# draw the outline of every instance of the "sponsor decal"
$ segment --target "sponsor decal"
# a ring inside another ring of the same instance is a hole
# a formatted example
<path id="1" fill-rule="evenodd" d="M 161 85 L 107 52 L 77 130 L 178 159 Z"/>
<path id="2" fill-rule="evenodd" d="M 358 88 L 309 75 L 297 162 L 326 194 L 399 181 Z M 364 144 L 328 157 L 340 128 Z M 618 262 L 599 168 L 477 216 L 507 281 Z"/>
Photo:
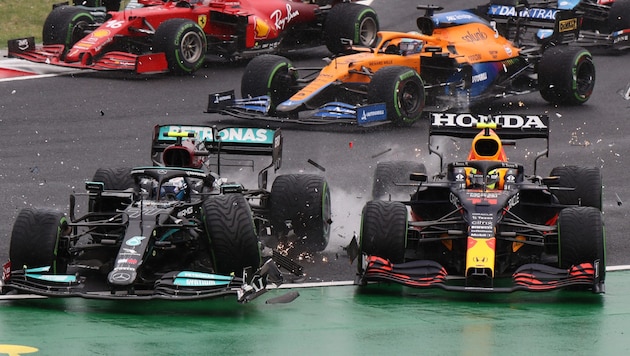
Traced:
<path id="1" fill-rule="evenodd" d="M 518 17 L 522 17 L 526 18 L 548 20 L 552 21 L 555 20 L 557 9 L 547 9 L 537 8 L 527 9 L 527 8 L 517 11 L 514 6 L 496 5 L 491 5 L 488 9 L 488 14 L 495 16 Z"/>
<path id="2" fill-rule="evenodd" d="M 20 39 L 18 40 L 17 41 L 17 46 L 19 50 L 23 51 L 28 49 L 29 47 L 29 43 L 28 39 Z"/>
<path id="3" fill-rule="evenodd" d="M 276 10 L 271 14 L 270 18 L 273 22 L 277 30 L 283 30 L 295 17 L 299 16 L 299 11 L 293 11 L 291 5 L 287 3 L 286 8 L 286 15 L 283 14 L 282 10 Z"/>
<path id="4" fill-rule="evenodd" d="M 228 94 L 215 94 L 214 97 L 213 103 L 216 104 L 220 104 L 221 102 L 230 101 L 234 100 L 234 95 L 231 94 L 231 92 Z"/>
<path id="5" fill-rule="evenodd" d="M 91 37 L 99 38 L 108 36 L 110 35 L 110 31 L 105 29 L 98 29 L 91 33 Z"/>
<path id="6" fill-rule="evenodd" d="M 259 18 L 255 18 L 254 21 L 254 35 L 255 39 L 264 39 L 268 37 L 271 29 L 270 28 L 268 24 L 263 20 Z"/>
<path id="7" fill-rule="evenodd" d="M 192 215 L 194 211 L 192 206 L 190 206 L 186 208 L 181 210 L 182 211 L 177 212 L 177 217 L 183 217 L 187 216 Z"/>
<path id="8" fill-rule="evenodd" d="M 244 128 L 227 128 L 223 129 L 218 133 L 220 138 L 223 142 L 242 143 L 266 143 L 271 144 L 274 136 L 269 134 L 273 132 L 266 129 Z"/>
<path id="9" fill-rule="evenodd" d="M 461 37 L 464 41 L 470 42 L 474 42 L 483 41 L 487 39 L 487 35 L 484 33 L 479 29 L 477 31 L 472 33 L 469 30 L 465 36 Z"/>
<path id="10" fill-rule="evenodd" d="M 483 72 L 472 76 L 472 83 L 476 83 L 486 81 L 488 78 L 487 72 Z"/>
<path id="11" fill-rule="evenodd" d="M 119 259 L 117 260 L 117 264 L 129 264 L 134 265 L 138 263 L 138 261 L 137 259 L 129 258 L 122 258 L 124 259 Z"/>
<path id="12" fill-rule="evenodd" d="M 141 255 L 138 252 L 133 249 L 123 247 L 121 252 L 120 255 Z"/>
<path id="13" fill-rule="evenodd" d="M 131 274 L 124 272 L 116 272 L 112 274 L 111 279 L 112 281 L 119 282 L 125 282 L 131 280 Z"/>
<path id="14" fill-rule="evenodd" d="M 186 126 L 168 125 L 160 128 L 159 140 L 177 141 L 177 137 L 169 137 L 168 134 L 170 132 L 182 133 L 187 132 L 193 132 L 198 139 L 204 141 L 212 141 L 214 136 L 212 128 L 208 127 L 200 126 Z"/>
<path id="15" fill-rule="evenodd" d="M 5 281 L 9 279 L 10 278 L 11 270 L 11 261 L 7 262 L 3 265 L 2 273 L 2 277 L 1 281 Z"/>
<path id="16" fill-rule="evenodd" d="M 542 117 L 538 115 L 524 115 L 506 114 L 493 116 L 485 115 L 477 115 L 466 113 L 462 114 L 454 113 L 431 113 L 431 125 L 438 127 L 457 127 L 474 128 L 479 123 L 497 123 L 503 128 L 536 129 L 545 129 L 548 127 Z"/>
<path id="17" fill-rule="evenodd" d="M 559 21 L 559 32 L 564 32 L 576 30 L 578 27 L 578 23 L 577 18 L 573 18 L 571 19 L 563 20 Z"/>
<path id="18" fill-rule="evenodd" d="M 126 245 L 131 246 L 139 246 L 146 237 L 144 236 L 136 236 L 132 237 L 125 242 Z"/>
<path id="19" fill-rule="evenodd" d="M 198 25 L 202 28 L 206 28 L 205 27 L 207 23 L 207 15 L 203 14 L 201 15 L 199 15 L 197 21 Z"/>
<path id="20" fill-rule="evenodd" d="M 382 121 L 387 120 L 387 115 L 386 108 L 384 104 L 378 104 L 374 105 L 371 105 L 357 108 L 357 119 L 359 124 L 363 124 L 371 122 Z"/>

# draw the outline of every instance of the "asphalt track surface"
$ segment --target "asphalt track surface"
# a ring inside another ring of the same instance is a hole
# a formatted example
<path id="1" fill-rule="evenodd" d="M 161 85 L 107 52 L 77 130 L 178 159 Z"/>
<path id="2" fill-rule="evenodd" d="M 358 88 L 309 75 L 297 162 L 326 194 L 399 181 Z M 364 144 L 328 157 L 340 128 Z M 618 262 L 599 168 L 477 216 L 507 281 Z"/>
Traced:
<path id="1" fill-rule="evenodd" d="M 24 207 L 46 207 L 67 211 L 69 193 L 84 191 L 84 184 L 99 167 L 148 165 L 151 134 L 154 125 L 168 123 L 222 125 L 238 123 L 217 115 L 204 114 L 208 93 L 234 88 L 240 92 L 240 78 L 244 64 L 211 62 L 193 76 L 179 77 L 165 75 L 143 76 L 116 73 L 72 72 L 57 76 L 60 70 L 0 58 L 0 66 L 44 75 L 0 80 L 0 193 L 4 203 L 0 208 L 0 261 L 7 261 L 10 232 L 16 215 Z M 359 228 L 361 209 L 370 196 L 373 169 L 378 161 L 408 159 L 423 161 L 430 172 L 437 172 L 437 159 L 427 153 L 427 122 L 402 129 L 353 130 L 336 127 L 284 126 L 284 164 L 279 173 L 309 172 L 323 174 L 330 184 L 333 197 L 333 231 L 329 246 L 323 253 L 302 256 L 298 261 L 305 267 L 306 276 L 296 282 L 346 281 L 354 278 L 356 262 L 351 265 L 344 249 Z M 628 173 L 630 145 L 629 130 L 630 103 L 619 94 L 630 84 L 630 73 L 627 69 L 628 56 L 610 56 L 596 55 L 597 85 L 589 102 L 579 107 L 555 107 L 547 104 L 537 93 L 496 101 L 487 112 L 547 114 L 551 117 L 550 155 L 539 162 L 538 175 L 546 175 L 555 165 L 572 164 L 602 167 L 604 181 L 604 208 L 607 242 L 607 261 L 609 266 L 630 265 L 630 246 L 626 235 L 630 228 Z M 110 303 L 94 304 L 92 308 L 79 307 L 79 315 L 71 313 L 73 302 L 56 306 L 43 306 L 46 312 L 52 311 L 47 330 L 66 328 L 76 336 L 62 334 L 57 337 L 88 343 L 96 353 L 106 354 L 108 341 L 97 334 L 77 335 L 89 329 L 113 325 L 117 327 L 111 338 L 133 335 L 113 353 L 158 354 L 160 349 L 146 350 L 153 340 L 169 339 L 160 328 L 172 321 L 184 332 L 205 327 L 234 328 L 226 339 L 214 339 L 209 333 L 203 334 L 208 345 L 226 342 L 237 345 L 244 337 L 236 330 L 264 310 L 230 307 L 224 312 L 208 313 L 186 312 L 193 320 L 173 319 L 180 307 L 170 305 L 165 319 L 146 317 L 155 313 L 149 309 L 136 313 L 132 307 L 122 308 L 119 314 Z M 422 296 L 445 301 L 433 309 L 412 298 L 403 300 L 414 305 L 412 314 L 436 326 L 442 321 L 428 318 L 447 308 L 471 325 L 469 332 L 454 335 L 462 349 L 448 349 L 444 354 L 469 354 L 478 344 L 477 334 L 496 342 L 506 336 L 503 330 L 515 324 L 485 323 L 509 311 L 524 310 L 513 318 L 527 321 L 519 336 L 510 336 L 514 342 L 538 327 L 568 315 L 560 306 L 569 300 L 550 297 L 532 297 L 530 305 L 502 303 L 499 307 L 473 299 L 470 304 L 454 303 L 450 296 L 422 292 Z M 592 316 L 628 315 L 626 310 L 611 310 L 610 298 L 622 298 L 624 282 L 609 283 L 604 312 L 595 311 L 567 321 L 578 323 L 587 329 L 573 328 L 577 340 L 602 340 L 613 343 L 613 348 L 572 346 L 572 338 L 540 341 L 555 354 L 623 353 L 621 334 L 628 328 L 622 324 L 592 323 Z M 304 347 L 292 347 L 292 353 L 314 354 L 313 347 L 324 347 L 321 352 L 343 354 L 374 350 L 389 351 L 389 342 L 371 344 L 377 348 L 333 349 L 320 342 L 350 327 L 336 319 L 324 329 L 306 322 L 296 326 L 301 333 L 285 333 L 295 339 L 309 340 Z M 314 295 L 306 298 L 307 303 L 318 303 L 331 297 L 335 304 L 327 318 L 346 315 L 344 311 L 359 300 L 365 309 L 364 323 L 377 322 L 371 316 L 376 313 L 385 319 L 389 310 L 393 319 L 402 317 L 387 306 L 399 300 L 371 301 L 354 298 L 334 298 L 337 292 L 316 287 Z M 413 31 L 416 17 L 420 16 L 414 4 L 403 0 L 377 1 L 373 5 L 379 14 L 382 29 Z M 16 309 L 3 310 L 1 327 L 12 332 L 1 332 L 0 343 L 34 345 L 29 327 L 37 325 L 40 315 L 25 317 Z M 528 142 L 507 151 L 512 160 L 524 163 L 531 171 L 532 155 L 542 149 L 542 142 Z M 317 66 L 328 53 L 323 47 L 291 54 L 296 66 Z M 412 343 L 400 334 L 417 326 L 405 318 L 408 329 L 400 329 L 396 341 L 407 353 L 437 345 L 424 338 L 424 343 Z M 469 148 L 462 142 L 446 139 L 442 145 L 449 158 L 461 158 Z M 378 326 L 352 334 L 354 338 L 379 340 L 381 333 Z M 231 176 L 247 185 L 255 184 L 254 173 L 242 170 Z M 436 1 L 448 10 L 473 6 L 469 1 Z M 58 354 L 59 346 L 42 342 L 37 344 L 45 354 Z M 534 318 L 545 298 L 552 298 L 551 305 L 542 306 L 549 319 Z M 317 318 L 329 306 L 322 304 L 320 310 L 308 309 L 304 318 Z M 261 329 L 281 326 L 281 321 L 274 318 L 258 324 Z M 554 328 L 534 335 L 539 337 L 564 328 L 561 322 Z M 266 331 L 265 336 L 284 344 L 282 336 Z M 493 348 L 481 354 L 506 354 L 507 349 Z M 605 325 L 603 337 L 592 336 L 598 326 Z M 133 345 L 136 340 L 142 340 L 130 353 L 123 345 Z M 84 329 L 73 326 L 84 320 L 91 322 Z M 324 167 L 323 171 L 308 163 L 309 159 Z M 441 325 L 438 336 L 450 331 Z M 30 325 L 16 324 L 14 320 L 26 320 Z M 250 349 L 232 346 L 236 353 Z M 414 331 L 407 335 L 411 339 L 420 334 Z M 189 350 L 207 350 L 198 346 Z M 170 347 L 159 343 L 165 351 Z M 531 346 L 520 344 L 523 350 Z"/>
<path id="2" fill-rule="evenodd" d="M 192 76 L 173 76 L 165 75 L 143 76 L 128 74 L 62 70 L 48 66 L 34 66 L 21 60 L 2 60 L 0 65 L 18 71 L 34 71 L 45 76 L 27 80 L 23 77 L 0 81 L 0 193 L 4 200 L 0 213 L 0 260 L 6 260 L 12 224 L 19 210 L 27 206 L 46 207 L 67 211 L 69 194 L 74 191 L 84 192 L 84 184 L 99 167 L 135 166 L 148 164 L 152 129 L 155 124 L 176 123 L 219 125 L 261 125 L 204 113 L 208 93 L 231 89 L 240 92 L 240 79 L 244 64 L 212 62 Z M 537 174 L 544 176 L 555 166 L 572 164 L 602 167 L 604 182 L 604 208 L 608 250 L 608 265 L 630 265 L 630 246 L 625 232 L 630 231 L 629 207 L 630 191 L 627 184 L 628 169 L 630 103 L 619 94 L 630 82 L 626 56 L 599 56 L 595 57 L 597 84 L 592 97 L 585 105 L 574 107 L 555 107 L 548 104 L 536 93 L 499 100 L 488 107 L 488 112 L 548 114 L 551 119 L 550 155 L 539 162 Z M 436 157 L 427 152 L 427 122 L 420 122 L 409 128 L 361 130 L 336 127 L 284 126 L 284 147 L 283 166 L 278 173 L 310 172 L 325 175 L 330 185 L 333 197 L 333 230 L 329 247 L 321 254 L 301 256 L 307 273 L 306 281 L 346 280 L 354 277 L 355 266 L 350 266 L 344 248 L 359 229 L 361 209 L 370 196 L 373 169 L 378 161 L 404 159 L 417 160 L 425 163 L 430 173 L 438 170 Z M 373 2 L 380 17 L 382 29 L 413 30 L 420 11 L 406 1 Z M 512 161 L 523 163 L 532 172 L 533 154 L 543 149 L 543 142 L 527 141 L 506 152 Z M 296 66 L 316 66 L 328 53 L 324 47 L 289 54 Z M 463 157 L 468 149 L 468 143 L 446 139 L 441 147 L 448 161 Z M 228 177 L 255 186 L 255 171 L 228 172 Z M 463 0 L 439 3 L 448 10 L 472 6 Z M 309 163 L 309 159 L 324 167 L 324 171 Z M 74 73 L 50 77 L 59 72 Z"/>

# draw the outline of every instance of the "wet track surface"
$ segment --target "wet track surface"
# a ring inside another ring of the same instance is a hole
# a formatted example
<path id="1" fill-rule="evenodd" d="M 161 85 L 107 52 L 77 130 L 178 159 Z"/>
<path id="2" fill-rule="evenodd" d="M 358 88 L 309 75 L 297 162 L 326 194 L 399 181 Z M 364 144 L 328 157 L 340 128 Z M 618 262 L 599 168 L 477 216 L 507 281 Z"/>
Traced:
<path id="1" fill-rule="evenodd" d="M 152 128 L 157 123 L 187 123 L 217 125 L 256 125 L 204 113 L 208 93 L 231 89 L 240 90 L 240 78 L 244 63 L 210 63 L 193 76 L 178 77 L 165 75 L 143 76 L 115 73 L 76 72 L 60 76 L 14 81 L 0 81 L 0 139 L 2 143 L 2 157 L 0 161 L 0 193 L 5 198 L 0 213 L 0 260 L 6 260 L 11 226 L 19 210 L 26 206 L 47 207 L 67 211 L 69 192 L 83 191 L 85 183 L 99 167 L 135 166 L 148 164 Z M 352 280 L 356 269 L 350 262 L 343 248 L 358 231 L 361 209 L 370 196 L 373 169 L 379 160 L 416 160 L 426 163 L 429 173 L 437 171 L 438 160 L 427 153 L 427 122 L 420 122 L 409 128 L 364 130 L 330 127 L 284 126 L 284 163 L 279 173 L 308 172 L 322 174 L 328 179 L 333 197 L 333 230 L 329 246 L 324 253 L 293 255 L 305 268 L 306 276 L 299 281 Z M 537 174 L 546 175 L 557 165 L 575 164 L 601 167 L 604 181 L 604 208 L 608 249 L 608 265 L 630 265 L 630 249 L 625 234 L 630 228 L 627 200 L 630 194 L 626 180 L 630 140 L 627 135 L 630 103 L 620 95 L 630 81 L 626 68 L 628 56 L 598 56 L 594 57 L 597 70 L 597 84 L 590 102 L 578 107 L 555 107 L 548 104 L 536 93 L 499 100 L 488 107 L 488 113 L 517 113 L 548 114 L 551 119 L 550 155 L 539 162 Z M 406 8 L 410 5 L 400 0 L 400 7 L 376 2 L 373 6 L 381 16 L 381 28 L 410 31 L 421 11 Z M 534 154 L 543 149 L 543 143 L 532 140 L 507 151 L 510 160 L 522 163 L 531 174 Z M 318 66 L 328 53 L 323 47 L 290 54 L 296 66 Z M 469 148 L 456 140 L 445 139 L 441 145 L 447 160 L 461 158 Z M 229 176 L 250 186 L 255 184 L 255 172 L 240 169 Z M 448 10 L 471 5 L 460 0 L 444 5 Z M 33 71 L 49 73 L 39 67 Z M 26 70 L 22 64 L 15 69 Z"/>
<path id="2" fill-rule="evenodd" d="M 76 299 L 52 300 L 0 301 L 0 354 L 35 347 L 44 355 L 124 354 L 128 355 L 161 354 L 325 354 L 428 353 L 443 355 L 462 354 L 628 354 L 628 272 L 612 272 L 607 275 L 607 294 L 596 295 L 567 291 L 547 293 L 517 293 L 494 296 L 389 287 L 360 290 L 351 285 L 272 291 L 243 306 L 229 299 L 182 303 L 174 302 L 133 303 Z M 0 262 L 8 258 L 9 237 L 15 217 L 22 207 L 47 207 L 67 212 L 70 192 L 84 192 L 84 184 L 99 167 L 128 167 L 148 164 L 152 129 L 155 124 L 251 125 L 204 113 L 208 94 L 234 88 L 238 94 L 244 63 L 210 63 L 193 76 L 141 75 L 69 71 L 58 77 L 59 70 L 0 58 L 0 66 L 17 72 L 0 71 L 0 194 L 3 198 L 0 215 Z M 333 217 L 331 243 L 323 253 L 303 255 L 292 249 L 289 255 L 304 267 L 304 277 L 287 276 L 287 283 L 353 281 L 357 263 L 351 264 L 344 248 L 359 229 L 361 209 L 371 194 L 372 172 L 380 160 L 417 160 L 426 164 L 429 173 L 438 171 L 438 159 L 427 154 L 427 122 L 420 122 L 409 128 L 362 130 L 334 127 L 283 126 L 284 149 L 282 173 L 310 172 L 324 175 L 331 186 Z M 608 265 L 630 265 L 630 246 L 626 235 L 630 228 L 630 189 L 627 182 L 630 146 L 630 102 L 621 96 L 630 82 L 627 56 L 596 55 L 597 83 L 592 99 L 580 107 L 553 107 L 536 93 L 500 100 L 488 107 L 488 113 L 548 114 L 551 120 L 550 155 L 538 162 L 538 175 L 547 175 L 555 165 L 572 164 L 601 167 L 603 173 Z M 410 31 L 420 13 L 412 2 L 377 0 L 372 6 L 378 11 L 383 29 Z M 533 156 L 544 148 L 542 141 L 528 140 L 506 151 L 511 160 L 525 164 L 526 171 L 533 169 Z M 319 66 L 327 51 L 321 48 L 290 54 L 296 66 Z M 447 160 L 463 157 L 469 148 L 457 140 L 445 139 L 440 144 Z M 250 187 L 256 184 L 255 172 L 243 168 L 228 175 Z M 265 304 L 268 299 L 296 290 L 301 296 L 289 304 Z M 448 10 L 472 6 L 468 1 L 440 2 Z M 23 72 L 40 74 L 32 80 Z"/>

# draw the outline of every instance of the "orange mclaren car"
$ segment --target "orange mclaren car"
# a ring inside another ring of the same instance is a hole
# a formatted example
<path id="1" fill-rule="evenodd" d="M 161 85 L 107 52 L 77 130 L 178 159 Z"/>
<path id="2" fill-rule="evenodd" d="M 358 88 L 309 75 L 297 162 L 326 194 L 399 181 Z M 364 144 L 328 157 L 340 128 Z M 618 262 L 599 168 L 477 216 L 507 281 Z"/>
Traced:
<path id="1" fill-rule="evenodd" d="M 378 44 L 372 48 L 353 48 L 357 53 L 331 58 L 323 68 L 297 68 L 286 58 L 274 55 L 264 55 L 253 59 L 245 69 L 241 84 L 242 99 L 235 98 L 234 91 L 210 94 L 207 112 L 227 114 L 242 118 L 288 121 L 303 123 L 344 123 L 362 125 L 376 125 L 386 123 L 409 125 L 420 119 L 424 111 L 444 111 L 507 96 L 539 91 L 543 99 L 551 103 L 575 105 L 584 103 L 589 99 L 595 84 L 595 69 L 590 52 L 580 47 L 567 45 L 578 37 L 580 18 L 571 12 L 559 12 L 554 24 L 553 35 L 543 38 L 534 46 L 527 47 L 519 46 L 500 34 L 493 24 L 471 11 L 457 11 L 433 14 L 440 7 L 418 6 L 427 13 L 418 19 L 413 32 L 392 32 L 382 31 L 377 34 Z"/>

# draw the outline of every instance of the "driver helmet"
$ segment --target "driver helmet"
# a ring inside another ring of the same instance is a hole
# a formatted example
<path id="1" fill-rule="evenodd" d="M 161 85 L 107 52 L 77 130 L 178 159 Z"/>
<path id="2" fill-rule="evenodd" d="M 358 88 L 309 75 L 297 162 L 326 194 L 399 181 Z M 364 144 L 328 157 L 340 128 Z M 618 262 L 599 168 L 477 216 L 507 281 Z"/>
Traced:
<path id="1" fill-rule="evenodd" d="M 421 40 L 415 39 L 402 39 L 399 45 L 401 53 L 401 54 L 406 55 L 413 54 L 421 52 L 423 46 L 423 42 Z M 412 33 L 418 33 L 416 32 L 409 32 Z"/>
<path id="2" fill-rule="evenodd" d="M 187 187 L 187 183 L 183 177 L 178 177 L 169 180 L 163 183 L 160 189 L 160 198 L 168 198 L 172 200 L 184 200 L 188 197 L 186 195 Z"/>

